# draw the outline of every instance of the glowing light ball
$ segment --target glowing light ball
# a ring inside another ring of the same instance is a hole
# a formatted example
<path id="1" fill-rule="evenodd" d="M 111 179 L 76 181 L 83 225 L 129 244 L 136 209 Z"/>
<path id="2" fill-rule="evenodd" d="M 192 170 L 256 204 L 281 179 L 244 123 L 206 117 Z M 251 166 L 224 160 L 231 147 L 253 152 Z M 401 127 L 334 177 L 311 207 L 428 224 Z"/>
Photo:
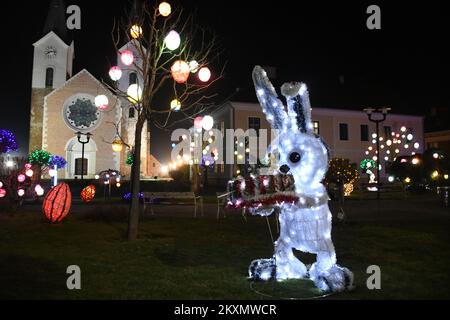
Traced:
<path id="1" fill-rule="evenodd" d="M 57 175 L 57 170 L 53 169 L 50 169 L 49 172 L 49 176 L 53 178 L 54 177 Z"/>
<path id="2" fill-rule="evenodd" d="M 406 130 L 407 130 L 405 126 L 402 126 L 400 130 L 402 131 L 400 132 L 406 132 Z"/>
<path id="3" fill-rule="evenodd" d="M 95 98 L 95 102 L 94 100 L 96 107 L 100 110 L 105 110 L 108 108 L 109 100 L 107 96 L 105 95 L 97 95 Z"/>
<path id="4" fill-rule="evenodd" d="M 6 163 L 6 165 L 9 169 L 10 168 L 14 166 L 14 162 L 12 160 L 8 160 Z"/>
<path id="5" fill-rule="evenodd" d="M 19 189 L 17 192 L 17 193 L 19 197 L 23 197 L 25 194 L 25 190 L 23 189 Z"/>
<path id="6" fill-rule="evenodd" d="M 51 223 L 60 223 L 68 214 L 70 210 L 72 201 L 72 195 L 69 186 L 64 183 L 59 184 L 48 192 L 44 199 L 42 210 L 44 215 Z"/>
<path id="7" fill-rule="evenodd" d="M 200 81 L 204 82 L 208 82 L 210 80 L 211 76 L 211 72 L 208 67 L 204 67 L 200 69 L 198 74 Z"/>
<path id="8" fill-rule="evenodd" d="M 387 146 L 391 146 L 392 144 L 392 140 L 387 140 L 386 143 Z"/>
<path id="9" fill-rule="evenodd" d="M 434 153 L 433 156 L 434 159 L 438 159 L 439 158 L 439 154 L 438 153 Z"/>
<path id="10" fill-rule="evenodd" d="M 6 197 L 7 193 L 5 189 L 0 189 L 0 198 L 5 198 Z"/>
<path id="11" fill-rule="evenodd" d="M 33 170 L 29 169 L 27 170 L 26 170 L 25 174 L 26 176 L 31 178 L 32 177 L 34 173 Z"/>
<path id="12" fill-rule="evenodd" d="M 164 42 L 166 46 L 169 50 L 173 51 L 179 48 L 180 44 L 181 44 L 181 40 L 180 36 L 176 31 L 172 30 L 167 35 L 164 40 Z"/>
<path id="13" fill-rule="evenodd" d="M 142 28 L 138 25 L 133 25 L 130 30 L 130 35 L 135 39 L 139 38 L 142 34 L 143 32 Z"/>
<path id="14" fill-rule="evenodd" d="M 393 176 L 389 176 L 388 181 L 392 183 L 393 181 L 394 183 L 395 178 Z"/>
<path id="15" fill-rule="evenodd" d="M 137 84 L 134 84 L 130 85 L 127 91 L 128 99 L 130 102 L 134 103 L 134 104 L 139 102 L 141 100 L 142 96 L 142 90 Z"/>
<path id="16" fill-rule="evenodd" d="M 0 180 L 0 188 L 4 187 L 3 186 L 3 184 Z"/>
<path id="17" fill-rule="evenodd" d="M 31 169 L 32 167 L 32 165 L 28 163 L 27 164 L 26 163 L 24 167 L 26 168 L 24 169 Z"/>
<path id="18" fill-rule="evenodd" d="M 179 111 L 181 108 L 181 102 L 177 99 L 175 99 L 171 101 L 170 106 L 171 110 L 174 111 Z"/>
<path id="19" fill-rule="evenodd" d="M 44 190 L 39 184 L 35 186 L 35 191 L 37 196 L 40 197 L 44 195 Z"/>
<path id="20" fill-rule="evenodd" d="M 169 16 L 171 13 L 171 6 L 170 4 L 166 2 L 163 2 L 159 5 L 158 9 L 161 15 L 165 17 Z"/>
<path id="21" fill-rule="evenodd" d="M 375 133 L 373 133 L 372 136 L 372 138 L 375 138 L 373 139 L 377 138 L 377 134 Z"/>
<path id="22" fill-rule="evenodd" d="M 26 176 L 23 174 L 19 174 L 17 177 L 18 182 L 22 183 L 26 180 Z"/>
<path id="23" fill-rule="evenodd" d="M 181 84 L 186 82 L 188 79 L 190 74 L 190 70 L 189 66 L 185 61 L 181 60 L 176 60 L 178 61 L 175 61 L 171 68 L 171 74 L 173 78 L 176 82 Z"/>
<path id="24" fill-rule="evenodd" d="M 199 63 L 195 60 L 193 60 L 189 62 L 189 66 L 191 73 L 195 73 L 197 72 L 199 67 Z"/>
<path id="25" fill-rule="evenodd" d="M 96 192 L 96 188 L 94 185 L 90 185 L 88 186 L 82 190 L 80 196 L 83 202 L 87 203 L 92 202 L 95 197 Z"/>
<path id="26" fill-rule="evenodd" d="M 202 126 L 204 130 L 208 131 L 212 129 L 214 124 L 214 119 L 210 116 L 208 115 L 204 117 L 202 121 Z"/>
<path id="27" fill-rule="evenodd" d="M 115 152 L 121 152 L 123 149 L 123 144 L 121 140 L 120 139 L 116 139 L 112 144 L 112 150 Z"/>
<path id="28" fill-rule="evenodd" d="M 413 140 L 413 135 L 412 134 L 408 134 L 407 136 L 407 140 L 409 141 Z"/>
<path id="29" fill-rule="evenodd" d="M 418 158 L 413 158 L 412 160 L 412 164 L 415 165 L 416 165 L 420 162 Z"/>
<path id="30" fill-rule="evenodd" d="M 124 65 L 129 66 L 134 63 L 134 55 L 132 51 L 128 50 L 125 50 L 121 52 L 121 60 Z"/>
<path id="31" fill-rule="evenodd" d="M 416 149 L 419 149 L 420 145 L 417 141 L 414 145 L 415 150 Z"/>
<path id="32" fill-rule="evenodd" d="M 409 184 L 411 182 L 411 178 L 407 177 L 406 177 L 404 181 L 405 183 Z"/>
<path id="33" fill-rule="evenodd" d="M 202 125 L 203 117 L 201 116 L 199 116 L 195 118 L 194 121 L 194 128 L 197 129 L 202 129 Z"/>
<path id="34" fill-rule="evenodd" d="M 120 80 L 122 76 L 122 72 L 121 68 L 117 66 L 114 66 L 110 68 L 109 73 L 110 78 L 114 81 L 116 81 Z"/>
<path id="35" fill-rule="evenodd" d="M 437 170 L 433 171 L 432 175 L 430 176 L 435 179 L 436 178 L 439 176 L 439 173 Z"/>

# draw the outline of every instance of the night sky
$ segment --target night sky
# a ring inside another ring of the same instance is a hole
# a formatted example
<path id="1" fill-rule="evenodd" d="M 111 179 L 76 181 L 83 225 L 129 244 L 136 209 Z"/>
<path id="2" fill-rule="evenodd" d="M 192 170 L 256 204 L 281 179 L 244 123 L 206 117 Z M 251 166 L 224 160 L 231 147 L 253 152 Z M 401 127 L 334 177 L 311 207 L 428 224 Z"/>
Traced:
<path id="1" fill-rule="evenodd" d="M 209 1 L 179 1 L 187 11 L 197 10 L 197 22 L 214 30 L 221 41 L 224 52 L 219 63 L 227 62 L 225 78 L 217 88 L 223 97 L 232 95 L 232 100 L 256 101 L 251 80 L 251 69 L 257 64 L 277 67 L 276 88 L 283 82 L 295 80 L 306 82 L 309 86 L 313 107 L 360 109 L 366 106 L 389 106 L 397 113 L 425 114 L 432 107 L 449 107 L 448 94 L 450 86 L 449 74 L 448 21 L 442 2 L 432 1 L 421 2 L 395 1 L 388 3 L 377 1 Z M 0 128 L 11 130 L 18 136 L 22 154 L 27 152 L 33 47 L 32 43 L 40 39 L 50 1 L 23 2 L 22 8 L 2 9 L 1 29 L 3 42 L 2 47 L 1 105 Z M 98 78 L 106 78 L 110 63 L 115 55 L 110 37 L 113 17 L 120 17 L 130 1 L 73 1 L 66 1 L 66 5 L 78 4 L 82 11 L 82 30 L 71 33 L 75 43 L 75 55 L 74 74 L 85 68 Z M 378 4 L 382 11 L 382 30 L 371 31 L 366 28 L 366 7 L 371 4 Z M 164 133 L 153 130 L 154 137 L 161 137 L 158 143 L 153 139 L 152 152 L 163 161 L 169 157 L 170 143 Z"/>

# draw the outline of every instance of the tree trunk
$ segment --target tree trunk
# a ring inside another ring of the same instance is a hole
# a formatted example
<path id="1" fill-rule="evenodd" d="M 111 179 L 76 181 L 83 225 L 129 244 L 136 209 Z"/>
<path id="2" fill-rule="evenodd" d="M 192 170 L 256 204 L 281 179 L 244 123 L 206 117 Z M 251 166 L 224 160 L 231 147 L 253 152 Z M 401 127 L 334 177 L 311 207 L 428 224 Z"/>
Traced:
<path id="1" fill-rule="evenodd" d="M 132 169 L 131 172 L 132 176 L 131 177 L 131 196 L 131 204 L 129 213 L 128 230 L 128 240 L 132 241 L 137 239 L 138 231 L 139 218 L 140 208 L 140 201 L 139 197 L 140 189 L 140 176 L 141 154 L 141 139 L 142 131 L 145 120 L 140 117 L 139 118 L 136 125 L 135 133 L 134 154 Z"/>
<path id="2" fill-rule="evenodd" d="M 192 167 L 192 175 L 191 179 L 192 179 L 191 183 L 192 193 L 193 191 L 196 195 L 200 194 L 200 181 L 199 170 L 199 166 L 195 164 Z"/>

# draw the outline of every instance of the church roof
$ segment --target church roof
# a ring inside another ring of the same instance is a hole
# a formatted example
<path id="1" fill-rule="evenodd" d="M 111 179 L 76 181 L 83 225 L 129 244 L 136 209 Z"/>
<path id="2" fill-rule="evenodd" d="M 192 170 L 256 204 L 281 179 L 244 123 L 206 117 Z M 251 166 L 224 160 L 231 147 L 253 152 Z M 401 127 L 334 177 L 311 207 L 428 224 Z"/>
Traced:
<path id="1" fill-rule="evenodd" d="M 52 31 L 60 37 L 66 44 L 70 43 L 70 38 L 69 40 L 68 33 L 66 23 L 66 8 L 65 4 L 63 0 L 52 0 L 50 4 L 49 10 L 44 27 L 43 31 L 43 35 L 45 35 Z"/>

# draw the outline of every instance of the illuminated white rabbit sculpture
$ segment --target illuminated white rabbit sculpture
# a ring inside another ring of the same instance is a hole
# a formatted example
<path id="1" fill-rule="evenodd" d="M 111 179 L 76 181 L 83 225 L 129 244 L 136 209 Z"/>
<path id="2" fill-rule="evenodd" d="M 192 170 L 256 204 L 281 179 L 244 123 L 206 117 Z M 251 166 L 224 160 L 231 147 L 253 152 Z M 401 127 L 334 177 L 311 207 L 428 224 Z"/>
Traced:
<path id="1" fill-rule="evenodd" d="M 285 83 L 280 90 L 287 101 L 287 113 L 284 104 L 279 100 L 275 90 L 261 67 L 257 66 L 252 73 L 257 96 L 268 121 L 274 129 L 278 130 L 278 137 L 270 147 L 270 152 L 279 154 L 278 171 L 284 174 L 292 174 L 295 180 L 295 191 L 299 201 L 295 203 L 282 203 L 268 210 L 264 208 L 250 209 L 252 213 L 264 216 L 272 214 L 275 208 L 279 208 L 280 235 L 275 244 L 275 253 L 273 259 L 262 259 L 253 261 L 249 269 L 249 276 L 254 279 L 267 280 L 274 277 L 278 280 L 306 278 L 310 278 L 320 290 L 336 292 L 342 291 L 352 286 L 353 280 L 352 272 L 337 265 L 335 251 L 331 236 L 332 217 L 328 205 L 328 194 L 322 183 L 328 167 L 329 158 L 327 149 L 324 143 L 313 131 L 313 124 L 311 120 L 311 109 L 307 87 L 302 83 Z M 293 255 L 293 248 L 308 253 L 316 254 L 316 261 L 309 269 Z"/>

